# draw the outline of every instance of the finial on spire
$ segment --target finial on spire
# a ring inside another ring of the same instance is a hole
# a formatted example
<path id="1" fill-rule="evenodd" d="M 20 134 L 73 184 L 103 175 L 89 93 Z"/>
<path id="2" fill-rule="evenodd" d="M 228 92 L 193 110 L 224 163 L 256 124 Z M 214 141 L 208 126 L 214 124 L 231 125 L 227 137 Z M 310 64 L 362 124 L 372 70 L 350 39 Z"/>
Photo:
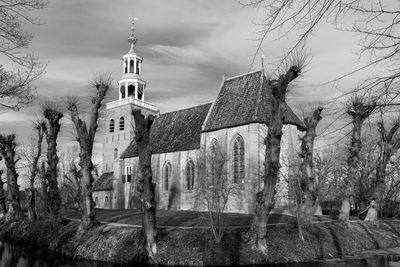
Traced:
<path id="1" fill-rule="evenodd" d="M 129 53 L 134 53 L 134 46 L 138 40 L 135 36 L 134 34 L 135 26 L 134 28 L 135 24 L 135 20 L 136 21 L 139 19 L 135 17 L 130 17 L 127 19 L 131 20 L 131 25 L 132 23 L 131 30 L 131 34 L 129 38 L 128 37 L 128 42 L 131 43 L 131 47 Z"/>

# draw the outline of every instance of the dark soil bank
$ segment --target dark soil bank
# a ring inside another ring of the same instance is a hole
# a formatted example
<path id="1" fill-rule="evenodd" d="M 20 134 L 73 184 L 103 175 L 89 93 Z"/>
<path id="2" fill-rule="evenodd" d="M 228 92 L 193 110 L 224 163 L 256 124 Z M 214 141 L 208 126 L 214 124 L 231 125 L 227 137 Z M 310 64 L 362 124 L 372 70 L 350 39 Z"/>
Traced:
<path id="1" fill-rule="evenodd" d="M 305 242 L 299 239 L 297 229 L 293 224 L 270 228 L 268 239 L 269 252 L 267 256 L 262 255 L 252 248 L 248 241 L 248 229 L 236 229 L 228 231 L 220 244 L 215 244 L 208 229 L 164 229 L 159 232 L 157 260 L 160 264 L 183 265 L 216 265 L 253 264 L 309 261 L 319 258 L 327 258 L 344 255 L 350 255 L 364 250 L 377 249 L 400 246 L 400 221 L 395 221 L 381 221 L 376 224 L 366 223 L 361 221 L 351 222 L 348 226 L 337 222 L 321 223 L 311 225 L 304 229 Z M 124 227 L 114 227 L 103 225 L 82 235 L 77 235 L 78 223 L 73 221 L 63 220 L 52 222 L 44 218 L 32 225 L 25 222 L 0 222 L 0 235 L 7 240 L 34 249 L 39 253 L 51 252 L 69 258 L 82 258 L 86 259 L 121 263 L 143 261 L 142 238 L 140 229 Z"/>

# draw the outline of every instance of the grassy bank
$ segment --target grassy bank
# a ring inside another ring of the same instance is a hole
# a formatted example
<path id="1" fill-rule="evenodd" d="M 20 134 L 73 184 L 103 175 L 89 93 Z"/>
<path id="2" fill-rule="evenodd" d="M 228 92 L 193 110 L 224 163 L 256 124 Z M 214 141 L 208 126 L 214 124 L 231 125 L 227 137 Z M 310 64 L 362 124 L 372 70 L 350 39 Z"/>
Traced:
<path id="1" fill-rule="evenodd" d="M 270 228 L 268 239 L 269 252 L 267 256 L 261 255 L 249 243 L 248 229 L 233 229 L 226 232 L 222 241 L 216 245 L 208 229 L 162 229 L 159 234 L 157 260 L 163 264 L 196 265 L 217 265 L 292 262 L 308 261 L 318 258 L 326 258 L 344 255 L 350 255 L 364 250 L 377 249 L 400 246 L 400 221 L 384 221 L 374 224 L 359 221 L 351 223 L 347 226 L 337 222 L 321 223 L 314 224 L 306 228 L 304 233 L 305 241 L 301 241 L 298 237 L 297 228 L 292 224 Z M 143 260 L 141 229 L 128 227 L 112 227 L 103 225 L 82 235 L 77 234 L 78 223 L 67 220 L 62 220 L 55 222 L 43 219 L 31 225 L 26 222 L 13 222 L 9 223 L 1 222 L 0 234 L 5 238 L 24 246 L 29 246 L 42 253 L 50 251 L 66 257 L 115 262 L 131 262 Z"/>

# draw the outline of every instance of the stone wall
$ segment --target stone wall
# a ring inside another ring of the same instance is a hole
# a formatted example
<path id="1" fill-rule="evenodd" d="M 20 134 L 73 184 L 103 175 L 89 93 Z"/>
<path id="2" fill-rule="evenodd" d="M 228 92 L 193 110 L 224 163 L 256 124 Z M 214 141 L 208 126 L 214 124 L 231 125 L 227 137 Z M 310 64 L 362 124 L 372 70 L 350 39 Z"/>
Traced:
<path id="1" fill-rule="evenodd" d="M 93 194 L 93 200 L 96 204 L 95 208 L 110 209 L 112 208 L 112 199 L 113 191 L 111 190 L 107 190 L 103 191 L 94 191 Z"/>

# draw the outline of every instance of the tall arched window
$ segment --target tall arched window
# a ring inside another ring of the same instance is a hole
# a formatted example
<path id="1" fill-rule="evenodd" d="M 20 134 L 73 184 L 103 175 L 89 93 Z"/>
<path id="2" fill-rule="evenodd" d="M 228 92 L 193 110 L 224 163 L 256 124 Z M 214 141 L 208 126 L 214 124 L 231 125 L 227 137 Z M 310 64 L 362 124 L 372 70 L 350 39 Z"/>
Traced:
<path id="1" fill-rule="evenodd" d="M 129 63 L 130 61 L 130 73 L 134 73 L 134 60 L 130 60 Z"/>
<path id="2" fill-rule="evenodd" d="M 124 130 L 125 122 L 124 117 L 121 117 L 119 121 L 119 129 L 120 131 Z"/>
<path id="3" fill-rule="evenodd" d="M 142 100 L 143 92 L 143 85 L 139 85 L 138 88 L 138 99 L 141 100 Z"/>
<path id="4" fill-rule="evenodd" d="M 125 62 L 124 60 L 125 64 L 123 65 L 125 66 L 124 73 L 127 73 L 128 71 L 128 62 L 125 58 Z"/>
<path id="5" fill-rule="evenodd" d="M 115 124 L 114 126 L 114 121 L 112 118 L 110 121 L 109 128 L 109 132 L 114 132 L 114 128 Z"/>
<path id="6" fill-rule="evenodd" d="M 163 187 L 164 191 L 168 191 L 169 190 L 169 186 L 171 175 L 171 165 L 168 161 L 164 166 L 163 175 Z"/>
<path id="7" fill-rule="evenodd" d="M 233 182 L 236 183 L 243 183 L 244 181 L 245 176 L 244 169 L 244 142 L 242 137 L 238 135 L 234 140 L 233 143 Z"/>
<path id="8" fill-rule="evenodd" d="M 121 86 L 120 91 L 121 93 L 121 97 L 122 99 L 125 98 L 125 86 Z"/>
<path id="9" fill-rule="evenodd" d="M 118 150 L 116 147 L 114 150 L 114 160 L 117 160 L 118 158 Z"/>
<path id="10" fill-rule="evenodd" d="M 214 182 L 218 175 L 217 172 L 217 155 L 218 143 L 216 139 L 213 139 L 211 142 L 210 148 L 211 154 L 211 177 Z"/>
<path id="11" fill-rule="evenodd" d="M 135 96 L 135 86 L 133 85 L 129 85 L 128 88 L 128 97 L 133 96 Z"/>
<path id="12" fill-rule="evenodd" d="M 190 159 L 187 163 L 186 166 L 186 189 L 190 191 L 193 190 L 194 184 L 195 168 L 193 160 Z"/>
<path id="13" fill-rule="evenodd" d="M 140 68 L 139 67 L 140 61 L 135 62 L 137 63 L 136 66 L 136 74 L 139 74 L 137 75 L 141 74 L 139 72 Z"/>

